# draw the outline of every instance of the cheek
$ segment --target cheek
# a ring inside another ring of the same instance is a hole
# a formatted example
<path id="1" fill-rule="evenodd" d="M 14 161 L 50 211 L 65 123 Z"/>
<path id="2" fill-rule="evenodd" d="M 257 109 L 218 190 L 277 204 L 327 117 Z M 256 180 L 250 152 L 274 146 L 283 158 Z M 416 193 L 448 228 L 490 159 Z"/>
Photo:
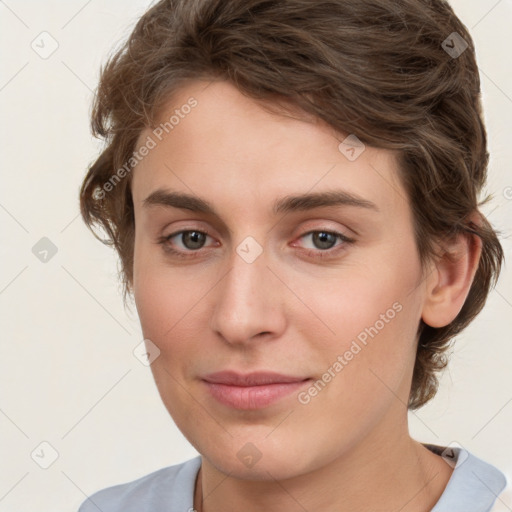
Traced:
<path id="1" fill-rule="evenodd" d="M 346 432 L 350 443 L 376 425 L 390 407 L 403 408 L 408 398 L 408 383 L 414 362 L 415 306 L 405 302 L 403 297 L 391 290 L 376 285 L 372 292 L 359 288 L 360 297 L 356 293 L 348 298 L 344 296 L 338 300 L 339 307 L 330 306 L 329 312 L 330 324 L 337 335 L 315 338 L 316 347 L 310 346 L 311 360 L 315 360 L 316 380 L 300 398 L 302 413 L 306 415 L 313 431 L 321 432 L 325 438 L 338 436 L 340 431 Z M 331 422 L 325 422 L 325 410 L 330 411 Z"/>
<path id="2" fill-rule="evenodd" d="M 165 339 L 173 335 L 174 327 L 179 319 L 180 309 L 177 299 L 177 294 L 172 291 L 160 265 L 151 255 L 151 251 L 142 249 L 136 237 L 134 256 L 134 278 L 133 286 L 134 298 L 144 338 L 148 339 L 157 345 L 161 352 L 159 359 L 165 358 L 166 348 Z"/>
<path id="3" fill-rule="evenodd" d="M 414 330 L 406 329 L 409 324 L 413 325 L 419 317 L 419 305 L 416 295 L 411 292 L 417 279 L 415 272 L 408 275 L 388 269 L 386 274 L 376 272 L 370 268 L 348 271 L 343 278 L 333 280 L 318 293 L 315 301 L 311 286 L 308 293 L 308 304 L 312 304 L 311 309 L 317 310 L 318 314 L 332 333 L 331 340 L 343 339 L 345 343 L 349 340 L 356 339 L 362 343 L 375 338 L 387 338 L 391 333 L 400 334 L 402 339 L 407 339 Z"/>
<path id="4" fill-rule="evenodd" d="M 162 371 L 161 366 L 178 373 L 184 378 L 188 368 L 192 366 L 197 354 L 201 354 L 201 349 L 208 324 L 209 316 L 204 311 L 204 300 L 208 290 L 208 280 L 202 277 L 192 280 L 185 279 L 179 269 L 172 269 L 164 264 L 161 257 L 147 256 L 142 251 L 136 252 L 134 262 L 134 298 L 144 338 L 151 340 L 161 350 L 157 365 L 152 365 L 153 372 Z"/>
<path id="5" fill-rule="evenodd" d="M 190 411 L 189 395 L 183 391 L 188 386 L 187 377 L 191 372 L 199 350 L 199 344 L 201 340 L 199 322 L 192 305 L 198 301 L 191 297 L 185 297 L 183 293 L 173 289 L 176 285 L 175 281 L 163 277 L 160 271 L 156 272 L 155 267 L 142 267 L 134 273 L 134 298 L 144 338 L 148 339 L 158 347 L 160 353 L 150 366 L 160 396 L 168 411 L 181 429 L 186 425 L 186 411 Z"/>
<path id="6" fill-rule="evenodd" d="M 197 332 L 200 319 L 195 316 L 195 311 L 192 307 L 197 300 L 190 300 L 181 292 L 172 288 L 168 280 L 166 281 L 161 278 L 147 276 L 144 280 L 139 282 L 134 289 L 134 297 L 144 338 L 149 339 L 158 346 L 161 352 L 161 360 L 177 361 L 188 356 L 194 345 L 192 341 L 198 338 Z"/>
<path id="7" fill-rule="evenodd" d="M 418 286 L 419 268 L 415 261 L 403 262 L 391 255 L 387 258 L 380 258 L 380 265 L 362 265 L 347 272 L 344 279 L 334 280 L 318 295 L 313 307 L 318 309 L 318 315 L 331 330 L 331 334 L 323 335 L 319 345 L 312 345 L 311 349 L 318 354 L 320 349 L 323 371 L 335 374 L 333 389 L 337 389 L 336 394 L 348 392 L 359 399 L 365 396 L 371 401 L 383 393 L 390 393 L 386 386 L 394 390 L 399 388 L 407 372 L 411 371 L 414 360 L 416 333 L 420 317 L 421 303 Z M 324 374 L 327 381 L 330 375 Z"/>
<path id="8" fill-rule="evenodd" d="M 134 255 L 134 267 L 133 286 L 134 298 L 144 336 L 152 340 L 158 340 L 165 336 L 173 326 L 185 312 L 180 314 L 183 301 L 179 300 L 180 294 L 175 291 L 178 281 L 169 277 L 170 270 L 163 265 L 160 253 L 160 246 L 152 247 L 149 241 L 144 239 L 136 232 Z"/>

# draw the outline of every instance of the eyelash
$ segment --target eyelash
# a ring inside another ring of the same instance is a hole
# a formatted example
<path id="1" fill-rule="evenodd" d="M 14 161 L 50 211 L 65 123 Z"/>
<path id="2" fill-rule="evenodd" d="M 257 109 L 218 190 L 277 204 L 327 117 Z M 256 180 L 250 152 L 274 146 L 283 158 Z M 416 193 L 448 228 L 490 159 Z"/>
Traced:
<path id="1" fill-rule="evenodd" d="M 300 238 L 317 233 L 324 233 L 333 235 L 343 242 L 340 248 L 339 244 L 335 250 L 335 248 L 323 250 L 309 249 L 302 251 L 308 256 L 321 259 L 335 256 L 338 252 L 347 248 L 345 246 L 355 243 L 355 240 L 335 231 L 320 229 L 316 230 L 313 230 L 303 234 Z M 202 231 L 194 229 L 190 229 L 188 230 L 183 230 L 164 236 L 158 238 L 157 243 L 163 246 L 163 250 L 167 253 L 174 256 L 185 259 L 195 258 L 199 256 L 200 249 L 195 251 L 189 250 L 185 253 L 173 248 L 169 245 L 169 241 L 176 236 L 185 233 L 196 232 L 212 237 L 207 231 Z"/>

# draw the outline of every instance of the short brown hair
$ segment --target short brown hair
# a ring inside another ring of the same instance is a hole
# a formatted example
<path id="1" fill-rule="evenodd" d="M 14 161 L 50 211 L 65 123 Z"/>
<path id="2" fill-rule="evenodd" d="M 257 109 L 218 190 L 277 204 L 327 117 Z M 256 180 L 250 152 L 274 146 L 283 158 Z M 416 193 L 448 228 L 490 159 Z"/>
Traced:
<path id="1" fill-rule="evenodd" d="M 162 0 L 150 8 L 138 21 L 129 38 L 103 65 L 92 111 L 92 134 L 105 139 L 105 149 L 89 169 L 80 191 L 80 208 L 85 223 L 102 242 L 114 246 L 120 257 L 125 305 L 127 293 L 132 292 L 134 237 L 134 219 L 130 172 L 105 195 L 103 187 L 131 157 L 140 132 L 153 124 L 171 94 L 191 79 L 228 80 L 243 93 L 255 99 L 287 102 L 324 121 L 340 132 L 354 134 L 364 143 L 379 148 L 397 150 L 400 175 L 414 215 L 415 237 L 422 266 L 435 254 L 435 242 L 458 234 L 481 237 L 483 249 L 476 274 L 463 308 L 453 322 L 443 328 L 434 328 L 421 321 L 418 327 L 418 345 L 408 409 L 418 409 L 436 395 L 438 384 L 436 373 L 447 365 L 445 353 L 452 338 L 468 325 L 484 306 L 489 291 L 499 276 L 504 254 L 496 233 L 478 208 L 489 199 L 476 202 L 486 179 L 488 160 L 486 133 L 481 113 L 480 82 L 472 37 L 445 0 Z M 107 240 L 100 239 L 92 228 L 95 223 L 107 232 Z M 456 37 L 460 48 L 468 47 L 457 56 L 445 50 L 454 47 Z M 468 220 L 476 212 L 480 222 Z"/>

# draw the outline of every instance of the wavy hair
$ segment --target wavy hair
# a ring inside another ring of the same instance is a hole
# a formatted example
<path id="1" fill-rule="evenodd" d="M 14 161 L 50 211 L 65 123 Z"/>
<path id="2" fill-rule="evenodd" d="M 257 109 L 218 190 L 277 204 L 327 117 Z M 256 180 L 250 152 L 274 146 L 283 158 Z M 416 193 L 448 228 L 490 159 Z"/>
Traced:
<path id="1" fill-rule="evenodd" d="M 141 130 L 152 126 L 172 93 L 189 80 L 228 80 L 247 96 L 276 103 L 281 100 L 324 121 L 340 132 L 355 134 L 364 144 L 397 151 L 400 177 L 407 193 L 413 214 L 416 243 L 423 268 L 436 254 L 436 241 L 459 235 L 480 237 L 483 249 L 476 274 L 462 310 L 450 324 L 438 329 L 419 321 L 417 352 L 408 407 L 416 410 L 435 396 L 439 383 L 436 373 L 447 365 L 446 351 L 452 339 L 465 328 L 482 309 L 491 287 L 497 283 L 504 253 L 496 233 L 478 208 L 490 198 L 477 202 L 486 178 L 489 155 L 481 107 L 480 81 L 472 37 L 445 0 L 162 0 L 151 6 L 139 20 L 124 44 L 110 55 L 102 68 L 90 118 L 93 135 L 103 138 L 106 146 L 89 168 L 80 190 L 80 211 L 87 226 L 104 243 L 114 247 L 120 258 L 124 300 L 132 292 L 134 237 L 134 216 L 130 185 L 132 173 L 119 181 L 119 171 L 131 157 Z M 107 239 L 100 238 L 92 228 L 96 225 L 106 231 Z M 117 173 L 118 182 L 107 190 L 104 185 Z M 468 220 L 476 213 L 480 222 Z M 460 55 L 447 51 L 451 48 L 459 51 Z"/>

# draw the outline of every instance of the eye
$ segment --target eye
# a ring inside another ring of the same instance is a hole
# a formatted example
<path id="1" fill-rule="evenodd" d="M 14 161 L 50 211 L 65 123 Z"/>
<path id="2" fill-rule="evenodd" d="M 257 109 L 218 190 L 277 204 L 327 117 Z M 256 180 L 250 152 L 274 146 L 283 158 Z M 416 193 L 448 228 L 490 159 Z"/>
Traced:
<path id="1" fill-rule="evenodd" d="M 198 252 L 204 245 L 206 238 L 210 237 L 211 238 L 207 232 L 196 230 L 183 230 L 159 238 L 157 242 L 162 245 L 164 250 L 175 255 L 185 257 L 195 257 L 195 255 L 187 254 L 187 252 Z M 184 246 L 178 250 L 173 247 L 176 243 L 171 241 L 175 238 Z"/>
<path id="2" fill-rule="evenodd" d="M 322 258 L 332 256 L 340 250 L 344 250 L 348 244 L 352 244 L 356 241 L 339 232 L 326 230 L 315 230 L 304 234 L 299 238 L 303 239 L 310 236 L 312 241 L 317 250 L 307 249 L 305 251 L 309 256 Z M 342 242 L 338 245 L 336 249 L 332 249 L 338 239 Z"/>

